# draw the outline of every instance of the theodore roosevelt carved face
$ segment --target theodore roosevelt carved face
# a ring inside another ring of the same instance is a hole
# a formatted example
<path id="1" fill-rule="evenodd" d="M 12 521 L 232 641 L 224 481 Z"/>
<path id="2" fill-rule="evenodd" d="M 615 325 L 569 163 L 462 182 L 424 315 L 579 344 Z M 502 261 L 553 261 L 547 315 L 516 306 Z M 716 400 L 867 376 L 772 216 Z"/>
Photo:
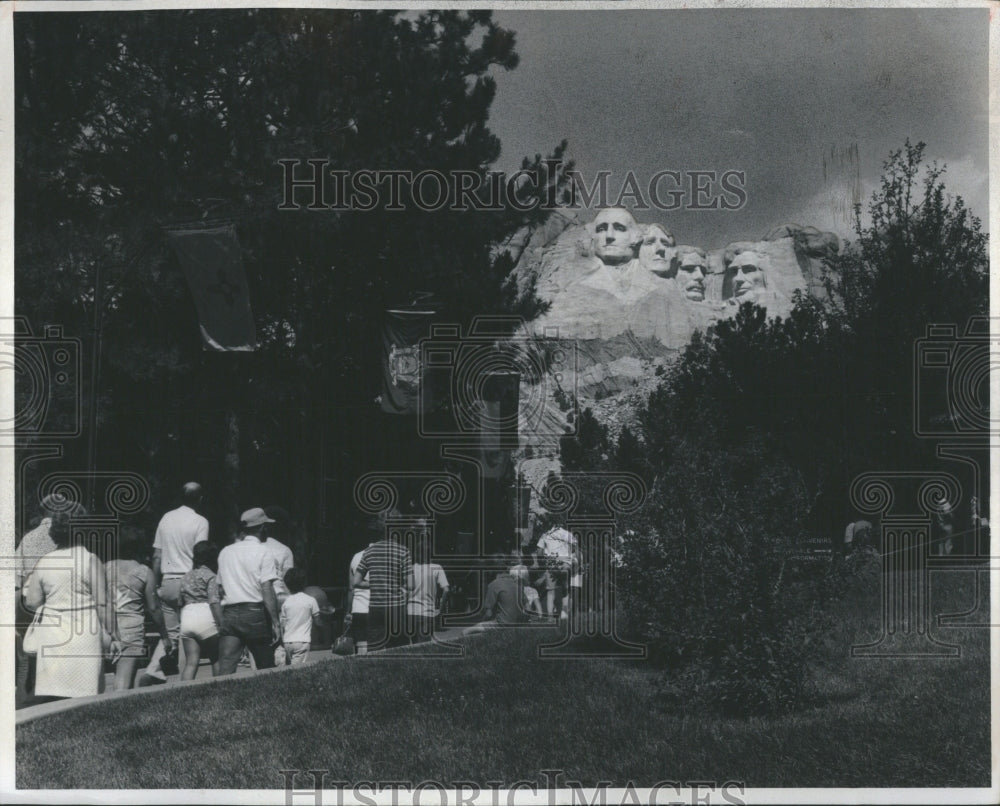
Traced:
<path id="1" fill-rule="evenodd" d="M 708 271 L 708 267 L 706 253 L 702 249 L 695 247 L 680 247 L 674 260 L 678 269 L 673 278 L 679 292 L 686 298 L 693 301 L 703 301 L 705 297 L 705 281 Z"/>

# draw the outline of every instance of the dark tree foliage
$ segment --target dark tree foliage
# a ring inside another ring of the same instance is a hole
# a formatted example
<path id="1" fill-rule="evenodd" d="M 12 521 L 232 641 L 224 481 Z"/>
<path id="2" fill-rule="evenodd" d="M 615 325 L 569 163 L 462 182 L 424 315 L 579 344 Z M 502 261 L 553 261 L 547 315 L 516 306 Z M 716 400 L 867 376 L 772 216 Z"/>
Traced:
<path id="1" fill-rule="evenodd" d="M 857 216 L 856 241 L 827 265 L 828 300 L 799 298 L 788 319 L 767 319 L 764 309 L 748 304 L 705 336 L 697 335 L 641 413 L 640 433 L 623 432 L 612 455 L 620 468 L 641 468 L 650 490 L 649 504 L 625 526 L 620 602 L 631 631 L 652 646 L 654 656 L 674 669 L 670 690 L 678 703 L 712 703 L 732 713 L 772 712 L 797 705 L 806 691 L 810 638 L 822 625 L 820 601 L 838 587 L 832 577 L 799 583 L 790 572 L 807 536 L 832 537 L 851 518 L 848 485 L 859 472 L 897 468 L 926 470 L 935 467 L 934 445 L 913 435 L 914 345 L 931 323 L 953 323 L 961 334 L 970 317 L 985 315 L 988 308 L 987 240 L 977 219 L 945 191 L 937 165 L 922 172 L 923 144 L 907 145 L 886 161 L 881 187 L 873 196 L 868 227 Z"/>
<path id="2" fill-rule="evenodd" d="M 499 157 L 500 144 L 487 126 L 497 70 L 517 67 L 514 34 L 495 25 L 488 11 L 430 11 L 419 15 L 380 11 L 283 9 L 171 11 L 118 14 L 17 14 L 15 22 L 16 140 L 16 309 L 37 327 L 58 322 L 89 351 L 97 265 L 106 285 L 98 467 L 138 469 L 153 481 L 156 510 L 185 478 L 235 482 L 232 463 L 240 462 L 239 488 L 217 491 L 231 513 L 237 503 L 281 501 L 315 530 L 326 475 L 348 490 L 366 462 L 388 461 L 401 450 L 402 425 L 382 422 L 377 406 L 381 312 L 431 293 L 442 319 L 466 324 L 473 314 L 533 314 L 539 309 L 532 288 L 521 294 L 507 280 L 522 234 L 544 221 L 543 210 L 386 211 L 386 199 L 368 211 L 279 210 L 284 186 L 280 159 L 324 159 L 336 170 L 467 170 L 482 176 Z M 194 307 L 176 259 L 164 243 L 163 227 L 200 220 L 235 222 L 242 248 L 261 349 L 250 355 L 209 355 L 201 349 Z M 66 462 L 84 466 L 83 443 L 69 446 Z M 549 196 L 550 186 L 522 188 L 522 199 Z M 343 530 L 342 514 L 328 525 Z M 561 159 L 565 142 L 549 156 Z M 549 181 L 561 187 L 564 172 Z"/>

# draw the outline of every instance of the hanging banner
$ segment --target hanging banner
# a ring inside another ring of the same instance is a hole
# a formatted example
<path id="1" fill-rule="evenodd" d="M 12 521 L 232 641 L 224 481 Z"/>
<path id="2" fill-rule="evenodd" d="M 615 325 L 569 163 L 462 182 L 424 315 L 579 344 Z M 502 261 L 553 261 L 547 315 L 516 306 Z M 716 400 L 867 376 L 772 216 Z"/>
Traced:
<path id="1" fill-rule="evenodd" d="M 254 322 L 240 248 L 235 229 L 231 224 L 212 228 L 171 230 L 167 232 L 168 239 L 177 256 L 194 299 L 205 349 L 221 351 L 254 351 L 257 346 Z"/>
<path id="2" fill-rule="evenodd" d="M 499 479 L 506 474 L 510 465 L 512 451 L 518 445 L 518 411 L 520 374 L 516 372 L 497 372 L 489 374 L 482 386 L 479 425 L 480 455 L 484 478 Z"/>
<path id="3" fill-rule="evenodd" d="M 422 403 L 427 411 L 432 403 L 430 385 L 422 385 L 422 373 L 420 340 L 429 336 L 431 323 L 435 315 L 434 311 L 404 310 L 386 310 L 383 325 L 382 376 L 381 409 L 388 413 L 408 415 L 416 415 Z"/>

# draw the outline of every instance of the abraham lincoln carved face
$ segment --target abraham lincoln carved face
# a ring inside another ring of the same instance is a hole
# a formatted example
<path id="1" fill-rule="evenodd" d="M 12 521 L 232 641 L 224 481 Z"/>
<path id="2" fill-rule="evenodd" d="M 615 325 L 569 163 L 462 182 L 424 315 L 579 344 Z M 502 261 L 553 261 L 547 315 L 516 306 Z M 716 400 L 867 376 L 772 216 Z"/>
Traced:
<path id="1" fill-rule="evenodd" d="M 750 250 L 738 253 L 727 266 L 723 283 L 723 297 L 738 302 L 753 301 L 766 286 L 764 266 L 764 256 Z"/>

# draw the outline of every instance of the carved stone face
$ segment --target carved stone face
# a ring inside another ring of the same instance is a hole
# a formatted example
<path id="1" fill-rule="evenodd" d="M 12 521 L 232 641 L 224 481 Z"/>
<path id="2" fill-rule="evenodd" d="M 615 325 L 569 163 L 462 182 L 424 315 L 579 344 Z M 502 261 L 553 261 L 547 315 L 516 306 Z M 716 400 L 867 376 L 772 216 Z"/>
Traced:
<path id="1" fill-rule="evenodd" d="M 632 215 L 622 208 L 609 208 L 599 212 L 594 222 L 594 251 L 605 264 L 616 265 L 628 262 L 634 258 L 636 244 L 641 240 L 642 234 Z"/>
<path id="2" fill-rule="evenodd" d="M 687 299 L 694 301 L 703 301 L 705 296 L 705 280 L 707 273 L 707 259 L 703 251 L 699 249 L 686 249 L 678 253 L 677 259 L 678 269 L 674 279 L 678 289 Z"/>
<path id="3" fill-rule="evenodd" d="M 749 250 L 736 255 L 726 270 L 726 279 L 731 298 L 738 302 L 747 301 L 753 299 L 757 293 L 765 287 L 765 278 L 763 268 L 763 256 Z"/>
<path id="4" fill-rule="evenodd" d="M 658 224 L 652 224 L 645 227 L 643 239 L 639 249 L 639 259 L 642 267 L 657 274 L 664 275 L 669 271 L 670 262 L 667 256 L 668 249 L 675 245 L 674 237 Z"/>

